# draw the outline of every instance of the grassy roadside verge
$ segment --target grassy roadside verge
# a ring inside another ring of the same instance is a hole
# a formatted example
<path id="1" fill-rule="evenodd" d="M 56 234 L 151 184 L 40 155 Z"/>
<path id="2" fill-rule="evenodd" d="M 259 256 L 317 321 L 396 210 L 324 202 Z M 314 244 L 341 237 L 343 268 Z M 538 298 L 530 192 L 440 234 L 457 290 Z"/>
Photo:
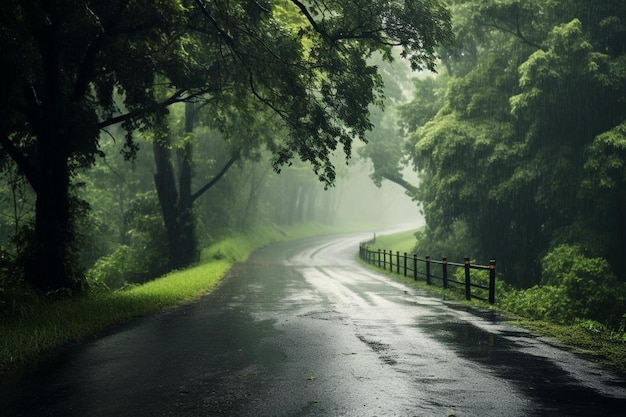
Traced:
<path id="1" fill-rule="evenodd" d="M 503 309 L 498 306 L 496 293 L 496 304 L 493 306 L 479 300 L 466 301 L 463 293 L 428 285 L 422 281 L 414 281 L 413 278 L 395 274 L 368 264 L 361 262 L 365 266 L 412 286 L 439 295 L 445 299 L 471 305 L 475 307 L 495 310 L 510 318 L 511 322 L 527 329 L 537 335 L 547 338 L 565 346 L 574 352 L 583 356 L 588 359 L 601 363 L 626 376 L 626 343 L 601 330 L 589 328 L 579 325 L 561 325 L 539 320 L 532 320 L 516 316 L 512 313 Z M 411 253 L 413 247 L 415 243 L 413 236 L 416 230 L 376 237 L 376 242 L 371 245 L 372 248 L 391 249 L 395 251 Z"/>
<path id="2" fill-rule="evenodd" d="M 52 302 L 33 299 L 19 317 L 4 318 L 0 323 L 0 374 L 16 369 L 23 365 L 36 360 L 45 353 L 65 345 L 83 341 L 101 332 L 112 325 L 122 323 L 138 317 L 150 315 L 178 305 L 190 302 L 212 291 L 234 263 L 246 260 L 254 250 L 271 243 L 336 232 L 341 230 L 315 224 L 307 224 L 284 228 L 260 228 L 248 233 L 227 238 L 203 250 L 199 265 L 180 271 L 176 271 L 143 285 L 113 292 L 91 292 L 83 297 Z"/>
<path id="3" fill-rule="evenodd" d="M 398 233 L 386 235 L 377 235 L 374 243 L 370 244 L 374 247 L 387 250 L 392 249 L 401 253 L 412 253 L 415 246 L 415 234 L 419 229 L 409 230 Z"/>

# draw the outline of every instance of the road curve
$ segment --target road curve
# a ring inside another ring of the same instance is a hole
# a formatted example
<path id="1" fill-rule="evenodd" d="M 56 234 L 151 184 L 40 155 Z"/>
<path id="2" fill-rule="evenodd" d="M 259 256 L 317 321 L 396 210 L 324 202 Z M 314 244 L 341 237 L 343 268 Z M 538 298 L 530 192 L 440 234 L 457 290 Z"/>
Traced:
<path id="1" fill-rule="evenodd" d="M 478 311 L 444 301 L 364 268 L 354 260 L 359 241 L 370 235 L 355 234 L 308 239 L 272 245 L 254 253 L 248 262 L 236 265 L 216 291 L 193 304 L 122 326 L 93 341 L 66 349 L 33 369 L 0 381 L 0 416 L 460 416 L 623 416 L 626 409 L 626 381 L 505 321 L 493 312 Z"/>

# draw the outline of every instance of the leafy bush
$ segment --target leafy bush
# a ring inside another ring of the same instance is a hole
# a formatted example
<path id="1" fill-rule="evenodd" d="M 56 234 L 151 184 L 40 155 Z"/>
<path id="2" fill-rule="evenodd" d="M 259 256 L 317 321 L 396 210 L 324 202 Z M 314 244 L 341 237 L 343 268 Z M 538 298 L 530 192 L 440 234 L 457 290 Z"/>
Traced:
<path id="1" fill-rule="evenodd" d="M 129 227 L 129 231 L 127 232 L 128 244 L 136 255 L 133 259 L 132 269 L 134 272 L 151 275 L 154 277 L 165 272 L 168 260 L 168 250 L 167 243 L 168 241 L 159 203 L 155 191 L 143 194 L 138 194 L 126 214 L 126 222 Z"/>
<path id="2" fill-rule="evenodd" d="M 614 327 L 618 326 L 626 309 L 626 295 L 625 284 L 619 282 L 611 270 L 609 263 L 604 258 L 591 258 L 584 255 L 578 246 L 562 245 L 557 247 L 545 256 L 542 263 L 543 269 L 542 280 L 544 284 L 563 288 L 571 304 L 571 309 L 576 317 L 594 320 L 608 324 Z"/>
<path id="3" fill-rule="evenodd" d="M 117 289 L 122 287 L 127 284 L 127 279 L 129 272 L 129 267 L 134 264 L 134 255 L 131 248 L 125 245 L 120 245 L 112 254 L 102 257 L 96 261 L 95 265 L 88 271 L 87 277 L 90 287 L 112 289 Z"/>
<path id="4" fill-rule="evenodd" d="M 137 195 L 125 215 L 129 229 L 126 234 L 126 242 L 120 245 L 110 254 L 99 258 L 88 272 L 88 282 L 93 287 L 100 288 L 117 289 L 125 286 L 130 283 L 142 283 L 161 275 L 166 272 L 168 259 L 166 234 L 157 199 L 154 192 Z"/>
<path id="5" fill-rule="evenodd" d="M 472 284 L 487 286 L 489 285 L 489 278 L 490 274 L 488 270 L 482 270 L 470 269 L 470 279 Z M 465 271 L 464 267 L 458 267 L 455 271 L 453 276 L 456 281 L 461 282 L 465 282 Z M 476 260 L 470 260 L 471 264 L 476 264 Z M 458 262 L 457 259 L 453 261 Z"/>
<path id="6" fill-rule="evenodd" d="M 419 257 L 429 256 L 433 259 L 440 260 L 445 256 L 450 260 L 458 261 L 462 261 L 465 256 L 473 256 L 476 247 L 475 238 L 470 232 L 466 223 L 460 220 L 455 220 L 451 226 L 434 230 L 428 227 L 415 233 L 417 243 L 413 252 L 418 254 Z"/>
<path id="7" fill-rule="evenodd" d="M 16 274 L 15 259 L 4 247 L 0 246 L 0 316 L 18 316 L 24 313 L 24 311 L 37 301 L 37 295 L 30 285 L 24 282 L 20 276 Z"/>
<path id="8" fill-rule="evenodd" d="M 0 317 L 9 316 L 20 316 L 33 304 L 37 302 L 37 294 L 32 289 L 32 288 L 22 282 L 17 282 L 7 281 L 5 277 L 0 276 Z"/>
<path id="9" fill-rule="evenodd" d="M 506 310 L 527 318 L 537 320 L 545 320 L 563 324 L 572 322 L 575 316 L 571 307 L 571 303 L 563 288 L 552 286 L 535 286 L 525 290 L 516 290 L 512 289 L 498 294 L 498 303 Z"/>
<path id="10" fill-rule="evenodd" d="M 502 293 L 499 302 L 508 310 L 532 319 L 541 319 L 563 324 L 572 324 L 578 322 L 595 323 L 618 330 L 626 325 L 626 284 L 620 283 L 611 271 L 609 264 L 606 259 L 587 257 L 578 246 L 562 245 L 555 248 L 544 257 L 542 263 L 543 269 L 542 284 L 523 290 L 510 290 Z"/>

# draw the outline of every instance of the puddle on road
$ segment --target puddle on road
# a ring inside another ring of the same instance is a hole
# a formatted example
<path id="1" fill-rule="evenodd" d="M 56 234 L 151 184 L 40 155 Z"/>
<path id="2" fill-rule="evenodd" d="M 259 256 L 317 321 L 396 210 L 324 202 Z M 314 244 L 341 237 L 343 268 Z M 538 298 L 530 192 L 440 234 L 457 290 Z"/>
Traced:
<path id="1" fill-rule="evenodd" d="M 302 314 L 298 315 L 298 317 L 309 318 L 318 320 L 333 321 L 343 321 L 347 319 L 347 316 L 335 310 L 320 310 L 322 311 L 315 310 L 317 311 L 312 311 Z"/>

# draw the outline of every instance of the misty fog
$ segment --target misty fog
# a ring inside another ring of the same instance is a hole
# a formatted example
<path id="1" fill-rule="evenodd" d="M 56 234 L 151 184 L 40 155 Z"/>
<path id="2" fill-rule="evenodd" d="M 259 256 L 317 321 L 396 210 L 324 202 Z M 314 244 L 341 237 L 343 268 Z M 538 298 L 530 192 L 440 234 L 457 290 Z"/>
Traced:
<path id="1" fill-rule="evenodd" d="M 338 178 L 336 187 L 327 191 L 337 200 L 334 222 L 351 224 L 356 223 L 362 223 L 365 228 L 382 229 L 402 225 L 412 228 L 417 228 L 424 225 L 424 220 L 417 202 L 411 199 L 403 188 L 388 181 L 383 181 L 380 187 L 375 186 L 369 176 L 372 171 L 371 163 L 359 160 L 351 162 L 346 175 Z M 416 175 L 412 172 L 407 172 L 406 176 L 410 177 Z"/>

